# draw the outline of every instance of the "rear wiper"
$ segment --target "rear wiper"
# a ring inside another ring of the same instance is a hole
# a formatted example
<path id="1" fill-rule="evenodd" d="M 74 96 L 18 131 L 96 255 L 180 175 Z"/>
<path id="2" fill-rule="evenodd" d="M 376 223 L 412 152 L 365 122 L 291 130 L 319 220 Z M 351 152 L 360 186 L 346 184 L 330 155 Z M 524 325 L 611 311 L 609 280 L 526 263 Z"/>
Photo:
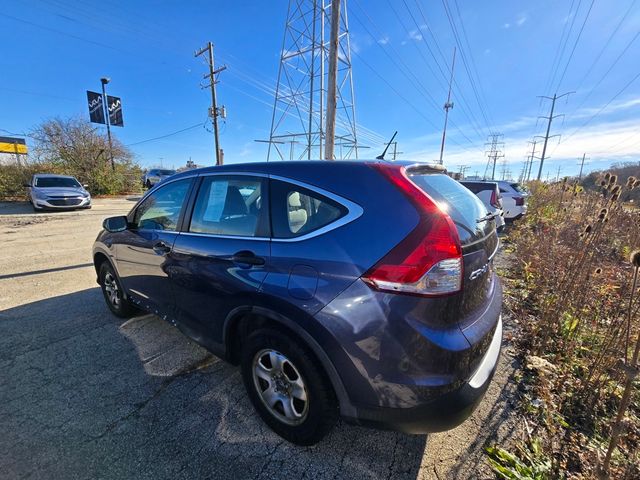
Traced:
<path id="1" fill-rule="evenodd" d="M 500 215 L 496 212 L 492 213 L 488 213 L 483 217 L 476 219 L 477 224 L 478 223 L 481 223 L 487 221 L 489 221 Z"/>

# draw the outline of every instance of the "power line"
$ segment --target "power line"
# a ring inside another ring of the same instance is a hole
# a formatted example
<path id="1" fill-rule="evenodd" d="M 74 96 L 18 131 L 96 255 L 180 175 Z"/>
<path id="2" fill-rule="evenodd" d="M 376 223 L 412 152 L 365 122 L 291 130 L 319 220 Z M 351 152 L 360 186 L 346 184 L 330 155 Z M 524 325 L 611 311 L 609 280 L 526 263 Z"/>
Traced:
<path id="1" fill-rule="evenodd" d="M 545 85 L 544 91 L 546 92 L 550 90 L 554 82 L 566 48 L 567 43 L 573 29 L 582 0 L 578 0 L 578 5 L 574 13 L 572 15 L 575 0 L 572 0 L 560 38 L 551 66 L 550 75 Z M 571 17 L 571 23 L 567 20 Z M 568 29 L 566 27 L 570 25 Z"/>
<path id="2" fill-rule="evenodd" d="M 610 44 L 613 38 L 618 32 L 620 28 L 630 13 L 637 2 L 637 0 L 633 0 L 633 1 L 621 19 L 618 23 L 614 28 L 611 33 L 604 45 L 582 78 L 576 89 L 578 93 L 584 82 L 600 59 Z"/>
<path id="3" fill-rule="evenodd" d="M 470 71 L 466 57 L 457 29 L 446 0 L 442 0 L 442 1 L 454 38 L 459 50 L 463 65 L 469 79 L 474 95 L 482 116 L 487 126 L 491 127 L 492 123 L 489 120 L 481 101 L 479 92 L 473 76 Z"/>
<path id="4" fill-rule="evenodd" d="M 601 113 L 617 98 L 630 86 L 640 77 L 640 72 L 639 72 L 601 108 L 592 116 L 586 121 L 573 131 L 565 140 L 566 142 L 570 138 L 574 136 L 576 133 L 587 125 Z"/>
<path id="5" fill-rule="evenodd" d="M 128 144 L 125 146 L 133 146 L 154 141 L 159 140 L 173 136 L 186 131 L 194 129 L 198 127 L 204 127 L 206 123 L 197 123 L 197 124 L 163 135 L 143 140 Z"/>
<path id="6" fill-rule="evenodd" d="M 580 29 L 575 41 L 568 59 L 565 65 L 564 69 L 556 87 L 556 92 L 560 88 L 564 79 L 568 68 L 571 62 L 584 29 L 591 12 L 593 6 L 596 0 L 592 0 L 583 22 Z"/>
<path id="7" fill-rule="evenodd" d="M 390 44 L 383 45 L 377 41 L 376 36 L 372 33 L 364 22 L 355 15 L 356 20 L 396 67 L 401 74 L 414 86 L 419 93 L 423 92 L 424 97 L 433 108 L 439 110 L 440 108 L 437 102 L 426 87 L 415 74 L 414 69 L 408 66 L 401 57 L 396 49 Z M 381 36 L 382 33 L 380 29 L 365 9 L 356 1 L 355 3 L 364 14 L 369 22 L 378 32 Z M 478 130 L 473 120 L 466 111 L 463 104 L 459 104 L 463 113 L 467 118 L 478 135 L 482 139 L 482 135 Z M 460 135 L 464 138 L 472 145 L 476 145 L 459 127 L 454 121 L 451 121 L 452 126 L 457 130 Z M 391 55 L 387 50 L 388 47 L 394 55 Z"/>

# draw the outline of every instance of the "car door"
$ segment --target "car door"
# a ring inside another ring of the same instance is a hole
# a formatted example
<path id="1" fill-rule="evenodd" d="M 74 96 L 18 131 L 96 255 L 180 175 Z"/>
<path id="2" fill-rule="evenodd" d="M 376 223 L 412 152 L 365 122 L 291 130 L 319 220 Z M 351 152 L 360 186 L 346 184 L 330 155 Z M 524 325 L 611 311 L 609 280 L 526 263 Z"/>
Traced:
<path id="1" fill-rule="evenodd" d="M 222 334 L 224 321 L 233 309 L 249 308 L 266 275 L 265 269 L 270 257 L 268 194 L 268 179 L 264 177 L 236 174 L 214 174 L 202 176 L 183 232 L 178 236 L 173 248 L 174 263 L 171 270 L 171 279 L 176 301 L 177 320 L 180 327 L 199 342 L 214 349 L 223 342 Z"/>
<path id="2" fill-rule="evenodd" d="M 116 259 L 119 275 L 124 288 L 134 301 L 150 311 L 165 316 L 171 316 L 173 312 L 173 297 L 167 274 L 172 261 L 172 250 L 191 186 L 194 178 L 184 178 L 170 182 L 148 195 L 129 216 L 129 227 L 123 234 L 116 248 Z"/>

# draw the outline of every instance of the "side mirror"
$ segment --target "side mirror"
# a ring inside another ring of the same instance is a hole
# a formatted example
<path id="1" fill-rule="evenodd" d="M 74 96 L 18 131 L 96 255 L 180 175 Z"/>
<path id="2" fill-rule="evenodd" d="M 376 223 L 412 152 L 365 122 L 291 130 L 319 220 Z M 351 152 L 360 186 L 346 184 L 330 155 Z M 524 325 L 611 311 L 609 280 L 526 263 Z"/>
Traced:
<path id="1" fill-rule="evenodd" d="M 103 222 L 103 229 L 111 233 L 115 233 L 120 232 L 127 230 L 128 225 L 128 221 L 126 216 L 117 216 L 113 217 L 106 218 Z"/>

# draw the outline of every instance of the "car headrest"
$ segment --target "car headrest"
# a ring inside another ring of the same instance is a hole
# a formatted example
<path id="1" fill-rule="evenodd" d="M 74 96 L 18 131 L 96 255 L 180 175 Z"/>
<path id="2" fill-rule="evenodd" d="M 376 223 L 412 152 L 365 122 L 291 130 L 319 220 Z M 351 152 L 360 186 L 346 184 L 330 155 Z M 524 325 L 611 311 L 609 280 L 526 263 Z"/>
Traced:
<path id="1" fill-rule="evenodd" d="M 243 197 L 239 190 L 237 186 L 230 185 L 228 188 L 225 201 L 225 205 L 222 214 L 223 217 L 226 217 L 240 215 L 247 215 L 248 213 L 247 207 Z"/>
<path id="2" fill-rule="evenodd" d="M 300 197 L 300 193 L 298 192 L 292 192 L 288 197 L 288 203 L 289 207 L 297 208 L 301 208 L 302 207 L 302 203 Z"/>

